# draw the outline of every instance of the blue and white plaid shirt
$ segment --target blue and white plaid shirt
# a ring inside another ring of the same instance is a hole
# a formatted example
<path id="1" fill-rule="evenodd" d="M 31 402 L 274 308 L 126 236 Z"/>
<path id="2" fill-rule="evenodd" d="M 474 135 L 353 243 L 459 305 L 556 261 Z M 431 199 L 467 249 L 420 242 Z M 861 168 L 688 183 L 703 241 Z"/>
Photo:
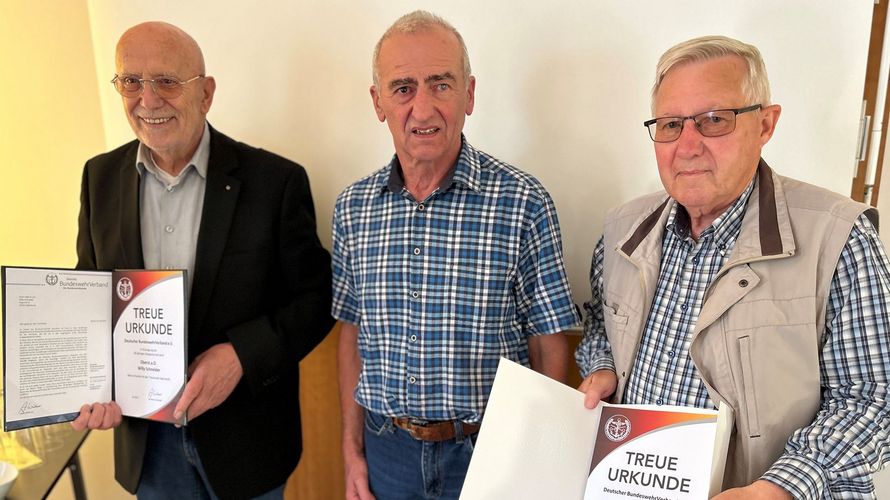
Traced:
<path id="1" fill-rule="evenodd" d="M 890 451 L 879 444 L 888 442 L 886 398 L 890 361 L 890 264 L 873 226 L 864 215 L 859 217 L 842 252 L 830 287 L 820 360 L 823 406 L 812 424 L 796 432 L 787 443 L 785 453 L 762 477 L 783 486 L 796 498 L 874 498 L 874 490 L 870 472 L 890 460 Z M 697 243 L 688 236 L 688 216 L 675 205 L 666 222 L 659 280 L 634 368 L 627 385 L 624 402 L 630 404 L 666 404 L 715 408 L 687 351 L 707 287 L 730 254 L 740 230 L 753 182 L 732 207 L 703 232 Z M 592 301 L 585 304 L 586 313 L 584 336 L 575 357 L 584 376 L 598 369 L 615 369 L 605 332 L 601 299 L 604 246 L 601 238 L 595 249 L 591 271 Z M 851 401 L 879 401 L 875 406 L 851 405 Z"/>
<path id="2" fill-rule="evenodd" d="M 566 277 L 557 216 L 550 196 L 535 178 L 473 148 L 464 139 L 458 160 L 449 178 L 425 200 L 417 202 L 404 187 L 397 157 L 387 166 L 349 187 L 338 197 L 333 218 L 333 317 L 359 326 L 358 345 L 363 364 L 355 396 L 360 405 L 378 414 L 435 421 L 459 419 L 468 422 L 480 421 L 493 381 L 500 356 L 528 365 L 527 336 L 558 333 L 580 322 Z"/>
<path id="3" fill-rule="evenodd" d="M 715 408 L 689 354 L 689 343 L 703 303 L 706 289 L 723 266 L 739 236 L 746 205 L 754 186 L 752 181 L 737 201 L 702 232 L 697 242 L 689 235 L 689 219 L 685 210 L 678 210 L 678 203 L 674 205 L 668 217 L 662 245 L 663 251 L 657 287 L 632 374 L 629 378 L 624 401 L 629 404 L 665 404 L 667 400 L 676 405 L 710 408 Z"/>

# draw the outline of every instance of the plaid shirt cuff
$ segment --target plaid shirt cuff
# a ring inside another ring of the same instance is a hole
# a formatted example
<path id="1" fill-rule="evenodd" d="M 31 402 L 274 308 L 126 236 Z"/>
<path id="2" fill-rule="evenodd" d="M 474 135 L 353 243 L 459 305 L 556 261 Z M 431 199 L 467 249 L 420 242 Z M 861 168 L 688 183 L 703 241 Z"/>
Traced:
<path id="1" fill-rule="evenodd" d="M 818 499 L 824 497 L 823 493 L 827 486 L 827 478 L 823 470 L 816 462 L 806 458 L 798 456 L 782 455 L 761 478 L 776 484 L 786 490 L 796 499 Z"/>
<path id="2" fill-rule="evenodd" d="M 603 355 L 595 358 L 592 363 L 588 366 L 586 371 L 581 370 L 582 379 L 585 378 L 595 371 L 605 369 L 615 372 L 615 367 L 613 359 L 611 355 Z"/>

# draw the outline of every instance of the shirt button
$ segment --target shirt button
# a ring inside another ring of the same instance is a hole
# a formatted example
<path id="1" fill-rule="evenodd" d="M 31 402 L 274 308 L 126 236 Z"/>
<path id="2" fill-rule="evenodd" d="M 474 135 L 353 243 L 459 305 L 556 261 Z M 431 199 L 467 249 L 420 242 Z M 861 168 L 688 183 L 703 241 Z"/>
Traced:
<path id="1" fill-rule="evenodd" d="M 421 249 L 419 248 L 414 248 L 413 251 L 414 255 L 420 255 L 421 251 Z"/>
<path id="2" fill-rule="evenodd" d="M 421 204 L 418 204 L 417 209 L 419 211 L 423 211 L 425 210 L 425 206 L 422 202 Z"/>
<path id="3" fill-rule="evenodd" d="M 749 283 L 748 280 L 744 279 L 743 279 L 739 281 L 738 284 L 741 288 L 743 288 L 747 287 Z"/>
<path id="4" fill-rule="evenodd" d="M 417 340 L 417 336 L 415 335 L 410 335 L 409 340 L 412 342 L 416 342 Z"/>
<path id="5" fill-rule="evenodd" d="M 419 297 L 419 292 L 417 291 L 412 291 L 411 294 L 412 298 L 416 298 L 415 299 Z"/>
<path id="6" fill-rule="evenodd" d="M 174 190 L 174 186 L 167 186 L 166 191 L 168 192 L 172 192 Z"/>
<path id="7" fill-rule="evenodd" d="M 660 398 L 656 400 L 656 405 L 663 405 L 664 403 L 663 399 Z"/>
<path id="8" fill-rule="evenodd" d="M 685 312 L 686 311 L 688 307 L 687 304 L 681 304 L 680 309 Z"/>
<path id="9" fill-rule="evenodd" d="M 416 378 L 414 376 L 410 376 L 408 379 L 411 384 L 417 383 L 416 382 Z"/>
<path id="10" fill-rule="evenodd" d="M 698 257 L 694 257 L 692 260 L 693 264 L 697 265 L 699 263 L 699 259 Z"/>
<path id="11" fill-rule="evenodd" d="M 166 225 L 164 229 L 166 233 L 173 233 L 174 231 L 174 226 L 170 225 Z"/>
<path id="12" fill-rule="evenodd" d="M 674 351 L 668 351 L 667 355 L 669 356 L 667 357 L 673 358 L 675 354 Z"/>

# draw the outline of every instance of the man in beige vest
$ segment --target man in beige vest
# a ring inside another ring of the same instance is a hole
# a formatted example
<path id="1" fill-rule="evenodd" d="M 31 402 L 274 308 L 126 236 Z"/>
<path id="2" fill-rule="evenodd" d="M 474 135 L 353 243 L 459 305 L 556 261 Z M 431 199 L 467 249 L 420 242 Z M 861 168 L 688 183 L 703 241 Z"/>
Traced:
<path id="1" fill-rule="evenodd" d="M 585 305 L 588 314 L 584 337 L 576 353 L 588 408 L 602 399 L 631 404 L 666 404 L 713 408 L 722 402 L 734 409 L 734 424 L 721 499 L 757 499 L 875 498 L 871 475 L 889 460 L 890 405 L 886 404 L 890 354 L 890 267 L 875 227 L 876 211 L 832 192 L 778 175 L 761 158 L 761 150 L 774 132 L 782 108 L 771 103 L 765 67 L 758 49 L 733 39 L 711 36 L 688 40 L 668 50 L 659 61 L 652 97 L 653 119 L 645 122 L 654 145 L 660 177 L 666 191 L 642 197 L 607 213 L 603 237 L 595 248 L 591 272 L 592 300 Z"/>

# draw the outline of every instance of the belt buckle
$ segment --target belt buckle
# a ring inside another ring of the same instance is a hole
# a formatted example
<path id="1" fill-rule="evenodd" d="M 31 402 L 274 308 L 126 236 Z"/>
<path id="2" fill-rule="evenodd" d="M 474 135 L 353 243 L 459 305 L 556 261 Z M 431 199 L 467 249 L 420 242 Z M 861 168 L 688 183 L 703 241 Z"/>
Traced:
<path id="1" fill-rule="evenodd" d="M 424 436 L 420 434 L 422 429 L 426 428 L 430 424 L 427 421 L 413 418 L 409 418 L 407 421 L 409 429 L 406 429 L 413 438 L 419 440 L 423 440 Z"/>
<path id="2" fill-rule="evenodd" d="M 418 429 L 425 427 L 426 423 L 425 421 L 409 417 L 405 417 L 401 418 L 397 417 L 393 417 L 391 420 L 395 426 L 409 433 L 413 438 L 418 439 Z"/>

